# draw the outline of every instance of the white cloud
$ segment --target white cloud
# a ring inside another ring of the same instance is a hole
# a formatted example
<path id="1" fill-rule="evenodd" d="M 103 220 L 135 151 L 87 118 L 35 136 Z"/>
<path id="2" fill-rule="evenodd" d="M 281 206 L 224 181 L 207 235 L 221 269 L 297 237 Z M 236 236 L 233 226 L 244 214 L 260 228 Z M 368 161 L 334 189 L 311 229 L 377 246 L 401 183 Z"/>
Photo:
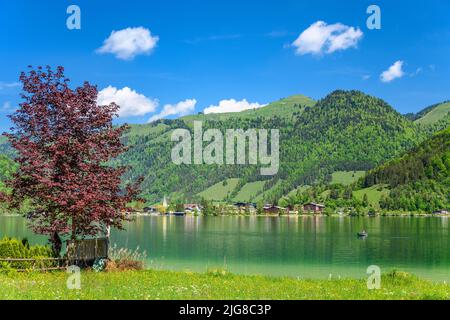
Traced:
<path id="1" fill-rule="evenodd" d="M 20 86 L 22 84 L 19 82 L 1 82 L 0 80 L 0 90 L 7 88 L 12 88 Z"/>
<path id="2" fill-rule="evenodd" d="M 194 99 L 186 99 L 188 100 L 181 101 L 174 105 L 172 104 L 167 104 L 165 105 L 160 113 L 151 117 L 148 122 L 152 122 L 163 118 L 170 115 L 175 115 L 182 116 L 194 111 L 197 101 Z"/>
<path id="3" fill-rule="evenodd" d="M 96 51 L 99 53 L 113 53 L 117 58 L 125 60 L 132 60 L 136 55 L 143 54 L 149 54 L 156 46 L 159 40 L 159 36 L 152 36 L 150 30 L 142 27 L 135 28 L 128 28 L 117 31 L 112 31 L 111 35 L 104 42 L 103 46 Z"/>
<path id="4" fill-rule="evenodd" d="M 253 103 L 249 103 L 246 99 L 240 100 L 242 101 L 237 101 L 234 99 L 231 99 L 227 100 L 221 100 L 217 106 L 216 105 L 212 105 L 204 109 L 204 114 L 215 113 L 238 112 L 251 109 L 256 109 L 265 106 L 265 104 Z"/>
<path id="5" fill-rule="evenodd" d="M 4 102 L 0 108 L 0 112 L 9 112 L 14 110 L 14 108 L 11 104 L 10 101 L 5 101 L 7 102 Z"/>
<path id="6" fill-rule="evenodd" d="M 389 67 L 389 69 L 383 72 L 380 76 L 381 81 L 387 83 L 392 81 L 397 78 L 400 78 L 404 76 L 404 72 L 402 69 L 404 62 L 399 60 Z"/>
<path id="7" fill-rule="evenodd" d="M 331 54 L 336 51 L 343 50 L 357 46 L 358 42 L 362 39 L 363 33 L 359 28 L 350 27 L 340 23 L 328 25 L 325 21 L 317 21 L 301 33 L 297 39 L 292 44 L 296 49 L 296 53 L 300 55 L 311 54 L 319 55 L 325 53 Z"/>
<path id="8" fill-rule="evenodd" d="M 142 94 L 137 93 L 136 91 L 129 88 L 130 87 L 125 87 L 121 89 L 117 89 L 116 87 L 109 86 L 105 88 L 98 93 L 97 103 L 100 105 L 107 105 L 113 102 L 120 106 L 119 113 L 118 111 L 120 117 L 135 116 L 139 116 L 144 115 L 151 112 L 154 112 L 158 105 L 158 100 L 148 98 Z"/>

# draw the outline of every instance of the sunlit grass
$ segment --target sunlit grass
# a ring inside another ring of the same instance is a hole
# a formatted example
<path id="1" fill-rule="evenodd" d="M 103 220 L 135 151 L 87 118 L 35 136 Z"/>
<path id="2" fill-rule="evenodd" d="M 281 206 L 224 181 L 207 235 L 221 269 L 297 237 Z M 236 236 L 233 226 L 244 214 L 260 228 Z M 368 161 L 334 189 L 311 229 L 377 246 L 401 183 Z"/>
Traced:
<path id="1" fill-rule="evenodd" d="M 349 185 L 357 181 L 357 180 L 365 175 L 365 171 L 337 171 L 333 173 L 332 174 L 332 179 L 331 184 L 336 184 Z"/>
<path id="2" fill-rule="evenodd" d="M 66 284 L 69 274 L 62 272 L 48 273 L 0 274 L 0 299 L 236 299 L 240 300 L 245 299 L 450 299 L 450 287 L 446 284 L 429 282 L 404 273 L 398 273 L 394 276 L 390 275 L 383 276 L 380 290 L 368 290 L 365 280 L 346 279 L 340 280 L 299 280 L 291 278 L 279 278 L 259 276 L 243 276 L 230 274 L 226 272 L 214 271 L 206 273 L 195 273 L 147 270 L 105 273 L 81 272 L 81 290 L 68 290 Z"/>

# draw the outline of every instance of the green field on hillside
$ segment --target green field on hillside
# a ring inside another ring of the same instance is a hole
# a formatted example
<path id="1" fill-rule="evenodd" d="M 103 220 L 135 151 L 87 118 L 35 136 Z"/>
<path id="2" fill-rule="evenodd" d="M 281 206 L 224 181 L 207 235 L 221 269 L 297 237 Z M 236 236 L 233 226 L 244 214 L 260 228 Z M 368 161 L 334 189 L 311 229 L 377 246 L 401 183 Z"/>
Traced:
<path id="1" fill-rule="evenodd" d="M 216 184 L 206 189 L 198 194 L 198 196 L 207 200 L 218 201 L 223 201 L 227 196 L 229 194 L 235 189 L 240 179 L 236 178 L 230 178 L 232 179 L 227 179 Z"/>
<path id="2" fill-rule="evenodd" d="M 244 185 L 238 193 L 233 200 L 236 201 L 240 202 L 244 202 L 253 201 L 256 195 L 258 195 L 263 190 L 265 182 L 267 181 L 257 181 L 255 182 L 251 182 Z"/>
<path id="3" fill-rule="evenodd" d="M 380 201 L 382 195 L 387 195 L 389 194 L 389 190 L 386 185 L 375 185 L 373 186 L 359 190 L 353 192 L 354 197 L 355 197 L 359 200 L 363 200 L 364 194 L 367 194 L 369 204 L 376 208 L 379 208 L 379 199 Z"/>
<path id="4" fill-rule="evenodd" d="M 280 186 L 283 180 L 281 179 L 279 179 L 272 187 L 258 195 L 258 196 L 252 201 L 257 202 L 265 200 L 269 200 L 266 198 L 269 197 L 271 192 L 272 191 L 276 189 L 276 188 Z"/>
<path id="5" fill-rule="evenodd" d="M 337 171 L 332 174 L 332 179 L 331 184 L 336 184 L 349 185 L 356 181 L 360 178 L 364 176 L 365 172 L 366 171 Z"/>
<path id="6" fill-rule="evenodd" d="M 157 125 L 141 124 L 134 124 L 130 125 L 130 130 L 125 133 L 124 136 L 133 136 L 152 135 L 156 135 L 160 134 L 169 128 L 169 126 L 163 123 L 158 123 Z"/>
<path id="7" fill-rule="evenodd" d="M 219 120 L 224 121 L 232 118 L 247 119 L 261 117 L 267 118 L 275 116 L 283 118 L 292 118 L 294 113 L 303 110 L 305 106 L 312 107 L 316 102 L 310 98 L 303 95 L 294 95 L 279 100 L 257 109 L 241 111 L 243 112 L 227 113 L 202 114 L 183 116 L 181 119 L 188 122 L 196 120 L 202 121 L 209 120 Z"/>
<path id="8" fill-rule="evenodd" d="M 424 125 L 428 125 L 433 124 L 444 118 L 444 117 L 450 113 L 450 102 L 446 102 L 448 103 L 441 104 L 437 106 L 420 118 L 415 121 L 416 123 Z"/>

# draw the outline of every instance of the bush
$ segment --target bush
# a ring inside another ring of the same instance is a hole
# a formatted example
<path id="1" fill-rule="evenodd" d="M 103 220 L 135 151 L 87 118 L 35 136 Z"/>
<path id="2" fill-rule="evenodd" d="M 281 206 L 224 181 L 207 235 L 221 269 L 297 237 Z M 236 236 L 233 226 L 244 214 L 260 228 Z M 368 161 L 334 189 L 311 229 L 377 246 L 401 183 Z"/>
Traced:
<path id="1" fill-rule="evenodd" d="M 13 269 L 21 269 L 44 268 L 53 266 L 58 263 L 54 261 L 41 260 L 54 257 L 52 249 L 47 246 L 39 246 L 41 245 L 30 246 L 26 240 L 21 240 L 4 237 L 0 242 L 0 259 L 37 259 L 34 261 L 17 261 L 7 262 L 3 261 L 0 265 L 0 270 Z"/>
<path id="2" fill-rule="evenodd" d="M 411 285 L 415 281 L 418 279 L 415 276 L 406 272 L 399 271 L 395 270 L 394 270 L 389 273 L 385 276 L 393 283 L 399 285 Z"/>
<path id="3" fill-rule="evenodd" d="M 139 247 L 134 251 L 130 249 L 122 248 L 117 248 L 117 245 L 115 245 L 110 247 L 108 254 L 109 260 L 106 265 L 105 270 L 109 272 L 112 271 L 138 270 L 145 269 L 145 264 L 144 262 L 146 258 L 146 252 L 140 252 Z"/>
<path id="4" fill-rule="evenodd" d="M 109 260 L 106 264 L 106 266 L 104 270 L 108 272 L 121 271 L 139 270 L 143 270 L 145 266 L 143 261 L 123 260 Z"/>

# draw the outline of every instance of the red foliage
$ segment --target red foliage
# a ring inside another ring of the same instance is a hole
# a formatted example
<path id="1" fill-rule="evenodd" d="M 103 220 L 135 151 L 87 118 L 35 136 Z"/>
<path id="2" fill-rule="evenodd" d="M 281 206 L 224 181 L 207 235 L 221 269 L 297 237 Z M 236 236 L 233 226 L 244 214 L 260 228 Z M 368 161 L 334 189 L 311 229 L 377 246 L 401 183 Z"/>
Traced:
<path id="1" fill-rule="evenodd" d="M 126 190 L 120 189 L 121 177 L 126 167 L 109 167 L 105 163 L 127 150 L 119 139 L 128 126 L 113 127 L 112 121 L 120 107 L 113 103 L 105 106 L 97 106 L 97 88 L 87 82 L 73 91 L 68 85 L 69 81 L 64 75 L 64 67 L 58 67 L 55 73 L 49 66 L 45 69 L 40 68 L 21 74 L 20 80 L 23 84 L 23 102 L 15 113 L 10 116 L 15 125 L 10 134 L 5 134 L 18 154 L 16 161 L 19 165 L 19 169 L 12 179 L 5 184 L 12 189 L 11 199 L 13 205 L 18 206 L 24 199 L 30 199 L 36 210 L 32 217 L 32 227 L 36 233 L 49 234 L 56 232 L 65 235 L 70 235 L 72 239 L 97 234 L 109 226 L 121 229 L 123 221 L 127 219 L 124 213 L 126 204 L 137 197 L 139 180 L 136 184 L 126 186 Z"/>

